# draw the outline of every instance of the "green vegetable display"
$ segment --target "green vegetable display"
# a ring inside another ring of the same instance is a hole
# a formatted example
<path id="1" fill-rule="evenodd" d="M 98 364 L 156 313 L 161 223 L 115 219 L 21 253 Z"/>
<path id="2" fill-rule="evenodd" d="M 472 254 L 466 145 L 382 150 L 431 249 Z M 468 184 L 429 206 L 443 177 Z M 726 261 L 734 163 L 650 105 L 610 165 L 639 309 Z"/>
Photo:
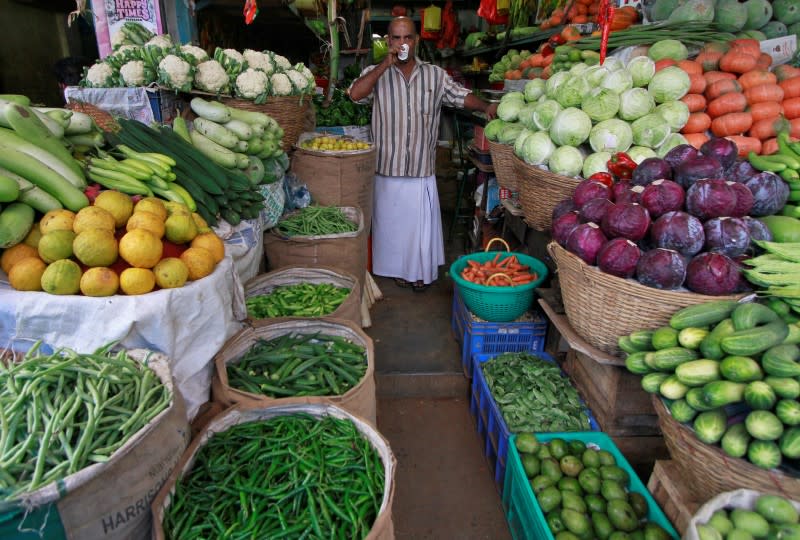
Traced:
<path id="1" fill-rule="evenodd" d="M 126 351 L 112 352 L 110 344 L 90 354 L 82 354 L 63 348 L 49 355 L 39 354 L 37 345 L 28 352 L 22 361 L 5 365 L 0 362 L 0 446 L 2 453 L 0 464 L 0 499 L 10 500 L 52 482 L 60 480 L 90 465 L 107 461 L 111 455 L 169 405 L 172 395 L 153 371 L 128 356 Z"/>
<path id="2" fill-rule="evenodd" d="M 488 387 L 499 407 L 510 432 L 521 432 L 584 431 L 590 429 L 589 418 L 577 392 L 568 379 L 563 376 L 559 367 L 553 363 L 527 353 L 504 353 L 480 364 Z"/>
<path id="3" fill-rule="evenodd" d="M 276 227 L 277 231 L 286 236 L 318 236 L 354 232 L 358 229 L 357 224 L 350 220 L 341 209 L 336 207 L 308 206 L 280 220 Z"/>
<path id="4" fill-rule="evenodd" d="M 356 104 L 347 95 L 344 90 L 340 88 L 334 89 L 332 100 L 326 108 L 324 105 L 325 95 L 316 95 L 313 100 L 316 117 L 316 125 L 320 127 L 335 126 L 364 126 L 369 125 L 371 118 L 371 106 Z"/>
<path id="5" fill-rule="evenodd" d="M 276 287 L 267 294 L 256 295 L 246 298 L 246 305 L 249 316 L 256 319 L 291 316 L 304 317 L 320 317 L 334 312 L 351 292 L 349 288 L 339 287 L 326 283 L 317 284 L 307 283 L 281 286 Z"/>
<path id="6" fill-rule="evenodd" d="M 271 340 L 259 340 L 236 361 L 226 365 L 230 387 L 269 397 L 342 395 L 359 383 L 366 373 L 367 359 L 364 347 L 337 336 L 312 334 L 287 334 Z"/>
<path id="7" fill-rule="evenodd" d="M 173 540 L 207 538 L 365 538 L 380 510 L 385 482 L 383 464 L 378 453 L 350 421 L 327 417 L 320 419 L 298 414 L 278 417 L 263 421 L 239 424 L 213 436 L 198 452 L 192 470 L 177 484 L 163 523 L 166 538 Z"/>

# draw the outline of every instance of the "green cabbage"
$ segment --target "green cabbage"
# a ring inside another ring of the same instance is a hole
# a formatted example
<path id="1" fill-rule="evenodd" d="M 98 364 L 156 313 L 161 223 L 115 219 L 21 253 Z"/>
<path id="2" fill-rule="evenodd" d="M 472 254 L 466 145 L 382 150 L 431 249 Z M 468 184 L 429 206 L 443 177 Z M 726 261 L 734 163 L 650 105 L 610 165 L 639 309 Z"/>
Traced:
<path id="1" fill-rule="evenodd" d="M 656 153 L 653 149 L 643 146 L 632 146 L 628 149 L 627 154 L 638 164 L 642 162 L 645 159 L 653 157 L 658 157 Z"/>
<path id="2" fill-rule="evenodd" d="M 648 57 L 655 61 L 657 61 L 668 58 L 677 61 L 688 59 L 688 49 L 682 42 L 672 39 L 665 39 L 654 42 L 648 50 Z"/>
<path id="3" fill-rule="evenodd" d="M 603 66 L 610 71 L 616 71 L 624 69 L 624 65 L 622 61 L 618 58 L 613 56 L 607 56 L 604 61 Z"/>
<path id="4" fill-rule="evenodd" d="M 634 87 L 646 87 L 655 73 L 655 62 L 647 56 L 638 56 L 632 58 L 628 63 L 626 68 L 631 74 Z"/>
<path id="5" fill-rule="evenodd" d="M 555 92 L 555 98 L 562 107 L 573 107 L 580 106 L 584 98 L 589 92 L 591 88 L 587 80 L 579 75 L 574 75 L 560 85 Z"/>
<path id="6" fill-rule="evenodd" d="M 497 110 L 497 116 L 501 119 L 507 122 L 514 122 L 517 120 L 519 112 L 525 104 L 524 100 L 518 100 L 514 99 L 499 103 Z"/>
<path id="7" fill-rule="evenodd" d="M 502 96 L 500 101 L 501 103 L 518 100 L 524 102 L 525 98 L 524 93 L 517 91 L 508 92 Z"/>
<path id="8" fill-rule="evenodd" d="M 570 107 L 563 110 L 556 115 L 549 130 L 550 137 L 558 146 L 577 146 L 584 142 L 588 137 L 592 126 L 591 120 L 587 114 L 581 110 L 574 107 Z"/>
<path id="9" fill-rule="evenodd" d="M 562 109 L 557 101 L 548 99 L 539 103 L 534 111 L 533 118 L 534 123 L 539 130 L 548 130 L 556 116 Z"/>
<path id="10" fill-rule="evenodd" d="M 643 88 L 633 88 L 624 92 L 620 97 L 620 103 L 618 115 L 622 119 L 628 121 L 632 121 L 642 117 L 652 112 L 655 107 L 655 102 L 652 96 Z"/>
<path id="11" fill-rule="evenodd" d="M 556 91 L 559 86 L 565 82 L 570 78 L 570 73 L 566 71 L 562 71 L 554 74 L 549 78 L 547 80 L 545 87 L 545 93 L 549 99 L 555 99 Z"/>
<path id="12" fill-rule="evenodd" d="M 581 104 L 581 108 L 592 120 L 597 122 L 610 119 L 616 116 L 620 107 L 620 96 L 612 90 L 605 88 L 594 88 L 583 100 Z"/>
<path id="13" fill-rule="evenodd" d="M 518 123 L 506 123 L 502 128 L 499 133 L 497 142 L 504 144 L 513 144 L 520 133 L 524 129 L 522 125 Z"/>
<path id="14" fill-rule="evenodd" d="M 524 154 L 524 145 L 527 138 L 531 136 L 534 132 L 524 127 L 513 142 L 514 148 L 514 152 L 518 157 L 523 158 Z"/>
<path id="15" fill-rule="evenodd" d="M 555 145 L 551 140 L 547 132 L 541 131 L 537 131 L 526 138 L 522 151 L 522 159 L 528 163 L 533 164 L 547 164 L 550 157 L 556 149 Z"/>
<path id="16" fill-rule="evenodd" d="M 582 169 L 582 174 L 584 178 L 588 178 L 595 173 L 600 172 L 608 172 L 607 162 L 611 159 L 611 154 L 608 152 L 594 152 L 585 158 Z"/>
<path id="17" fill-rule="evenodd" d="M 569 72 L 570 74 L 574 75 L 578 75 L 583 73 L 587 70 L 589 66 L 587 64 L 583 63 L 577 63 L 570 67 Z"/>
<path id="18" fill-rule="evenodd" d="M 537 129 L 535 124 L 533 118 L 534 113 L 539 103 L 528 103 L 522 107 L 519 112 L 517 121 L 521 124 L 528 129 L 535 130 Z"/>
<path id="19" fill-rule="evenodd" d="M 545 88 L 545 80 L 537 78 L 529 81 L 525 84 L 524 91 L 524 96 L 526 101 L 530 102 L 534 102 L 538 100 L 544 94 Z"/>
<path id="20" fill-rule="evenodd" d="M 651 113 L 640 118 L 634 121 L 631 125 L 633 136 L 633 143 L 637 145 L 646 146 L 655 149 L 664 143 L 671 132 L 669 126 L 663 118 L 658 113 Z"/>
<path id="21" fill-rule="evenodd" d="M 550 171 L 554 173 L 572 177 L 579 175 L 581 173 L 583 165 L 583 155 L 579 149 L 572 146 L 560 146 L 553 151 L 549 158 L 548 165 Z"/>
<path id="22" fill-rule="evenodd" d="M 487 123 L 484 128 L 484 134 L 487 139 L 494 142 L 497 142 L 499 134 L 505 124 L 503 120 L 496 118 Z"/>
<path id="23" fill-rule="evenodd" d="M 673 131 L 678 131 L 685 126 L 689 118 L 689 110 L 687 105 L 681 101 L 670 101 L 660 104 L 655 108 L 655 112 L 661 115 Z"/>
<path id="24" fill-rule="evenodd" d="M 633 82 L 631 74 L 627 71 L 623 69 L 612 71 L 602 80 L 600 86 L 604 88 L 607 88 L 620 94 L 633 87 Z"/>
<path id="25" fill-rule="evenodd" d="M 614 118 L 600 122 L 591 129 L 589 136 L 590 145 L 595 152 L 625 152 L 631 147 L 633 135 L 631 126 L 626 122 L 622 120 Z"/>
<path id="26" fill-rule="evenodd" d="M 648 91 L 653 97 L 656 103 L 662 103 L 679 100 L 688 92 L 690 85 L 690 80 L 688 74 L 681 68 L 674 66 L 668 66 L 655 74 L 648 85 Z"/>
<path id="27" fill-rule="evenodd" d="M 600 65 L 594 65 L 586 69 L 582 74 L 593 87 L 598 86 L 602 81 L 611 71 Z"/>

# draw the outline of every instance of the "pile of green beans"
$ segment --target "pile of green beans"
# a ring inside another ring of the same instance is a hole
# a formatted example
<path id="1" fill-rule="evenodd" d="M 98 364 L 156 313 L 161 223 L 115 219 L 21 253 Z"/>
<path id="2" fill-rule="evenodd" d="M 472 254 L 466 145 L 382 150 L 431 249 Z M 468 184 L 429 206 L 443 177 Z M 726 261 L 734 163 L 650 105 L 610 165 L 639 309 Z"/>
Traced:
<path id="1" fill-rule="evenodd" d="M 366 537 L 380 510 L 385 483 L 383 463 L 378 453 L 368 440 L 364 438 L 351 421 L 331 417 L 315 418 L 306 414 L 295 414 L 233 426 L 225 432 L 216 433 L 197 453 L 193 468 L 176 486 L 163 521 L 164 533 L 169 540 L 224 539 L 275 539 L 286 538 L 349 539 Z"/>
<path id="2" fill-rule="evenodd" d="M 0 364 L 0 500 L 9 500 L 74 473 L 94 463 L 106 462 L 115 451 L 170 404 L 171 393 L 154 372 L 128 356 L 125 350 L 112 354 L 110 344 L 91 354 L 80 354 L 68 349 L 60 349 L 49 355 L 38 355 L 37 345 L 18 363 Z"/>
<path id="3" fill-rule="evenodd" d="M 285 236 L 318 236 L 354 232 L 358 230 L 358 225 L 349 219 L 339 207 L 308 206 L 297 211 L 278 223 L 276 229 Z"/>
<path id="4" fill-rule="evenodd" d="M 255 319 L 289 316 L 308 317 L 318 317 L 327 315 L 336 310 L 351 292 L 350 288 L 340 287 L 327 283 L 314 284 L 310 283 L 299 283 L 299 284 L 279 286 L 274 288 L 268 294 L 255 295 L 246 299 L 246 305 L 249 316 Z"/>
<path id="5" fill-rule="evenodd" d="M 487 385 L 499 407 L 510 432 L 532 432 L 585 431 L 590 429 L 589 419 L 578 393 L 556 364 L 527 353 L 505 353 L 491 359 L 481 365 Z"/>
<path id="6" fill-rule="evenodd" d="M 302 396 L 342 395 L 359 383 L 366 373 L 367 361 L 365 348 L 339 336 L 315 334 L 296 334 L 290 333 L 271 340 L 260 339 L 235 363 L 230 363 L 226 365 L 229 384 L 232 388 L 276 398 Z"/>

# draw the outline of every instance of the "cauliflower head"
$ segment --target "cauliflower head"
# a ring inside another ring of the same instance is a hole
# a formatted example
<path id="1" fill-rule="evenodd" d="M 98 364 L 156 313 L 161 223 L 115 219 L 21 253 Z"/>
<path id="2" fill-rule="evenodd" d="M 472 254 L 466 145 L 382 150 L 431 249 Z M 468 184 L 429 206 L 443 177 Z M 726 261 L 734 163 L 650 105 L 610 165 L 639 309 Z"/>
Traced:
<path id="1" fill-rule="evenodd" d="M 187 61 L 173 54 L 168 54 L 158 63 L 158 83 L 173 90 L 187 92 L 191 90 L 195 68 Z"/>
<path id="2" fill-rule="evenodd" d="M 203 49 L 194 45 L 189 44 L 181 45 L 180 50 L 183 54 L 186 59 L 190 61 L 194 58 L 194 63 L 197 64 L 209 60 L 209 56 L 207 52 Z"/>
<path id="3" fill-rule="evenodd" d="M 141 59 L 141 49 L 139 46 L 131 45 L 123 45 L 115 50 L 103 60 L 116 69 L 118 69 L 124 64 L 132 60 L 137 60 Z"/>
<path id="4" fill-rule="evenodd" d="M 156 35 L 144 44 L 145 47 L 155 47 L 161 49 L 172 49 L 174 45 L 171 38 L 169 34 L 159 34 L 161 35 Z"/>
<path id="5" fill-rule="evenodd" d="M 212 59 L 200 63 L 197 66 L 194 78 L 194 85 L 199 89 L 213 93 L 227 93 L 229 90 L 229 84 L 230 80 L 226 71 L 218 61 Z"/>
<path id="6" fill-rule="evenodd" d="M 80 83 L 83 86 L 94 88 L 105 88 L 117 86 L 116 81 L 119 73 L 109 64 L 104 62 L 98 62 L 86 69 L 84 76 Z"/>
<path id="7" fill-rule="evenodd" d="M 286 57 L 279 55 L 275 53 L 272 53 L 273 61 L 277 68 L 281 70 L 286 70 L 291 69 L 292 66 L 290 62 Z"/>
<path id="8" fill-rule="evenodd" d="M 260 104 L 264 102 L 268 94 L 269 78 L 267 74 L 262 71 L 251 68 L 247 68 L 235 78 L 235 92 L 237 96 L 246 99 L 251 99 Z"/>
<path id="9" fill-rule="evenodd" d="M 310 82 L 301 72 L 292 69 L 286 71 L 285 74 L 289 79 L 294 88 L 295 92 L 293 93 L 302 94 L 310 93 L 315 89 L 315 85 L 312 86 Z"/>
<path id="10" fill-rule="evenodd" d="M 227 72 L 230 79 L 233 80 L 248 67 L 245 58 L 241 53 L 234 49 L 224 49 L 217 47 L 214 53 L 213 58 L 219 62 Z"/>
<path id="11" fill-rule="evenodd" d="M 274 70 L 274 65 L 271 56 L 262 52 L 249 49 L 245 49 L 243 53 L 243 57 L 246 62 L 248 67 L 261 70 L 270 75 Z"/>
<path id="12" fill-rule="evenodd" d="M 272 88 L 272 94 L 276 96 L 286 96 L 290 95 L 295 91 L 290 78 L 284 73 L 273 73 L 270 77 L 270 81 Z"/>
<path id="13" fill-rule="evenodd" d="M 144 62 L 140 60 L 132 60 L 120 66 L 120 79 L 123 85 L 128 87 L 145 86 L 153 82 L 152 71 L 146 68 Z"/>

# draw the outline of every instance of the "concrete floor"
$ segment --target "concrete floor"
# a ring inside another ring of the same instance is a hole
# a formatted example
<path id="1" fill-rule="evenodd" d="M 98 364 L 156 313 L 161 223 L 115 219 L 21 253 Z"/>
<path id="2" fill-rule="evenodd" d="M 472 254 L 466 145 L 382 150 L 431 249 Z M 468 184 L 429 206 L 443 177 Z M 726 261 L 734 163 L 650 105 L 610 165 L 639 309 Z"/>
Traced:
<path id="1" fill-rule="evenodd" d="M 390 279 L 375 277 L 385 299 L 376 303 L 371 311 L 372 325 L 367 331 L 375 342 L 378 404 L 378 429 L 387 438 L 398 461 L 393 512 L 396 537 L 400 540 L 419 539 L 503 540 L 511 537 L 505 519 L 499 494 L 483 452 L 483 445 L 469 412 L 469 383 L 462 373 L 459 348 L 450 330 L 453 282 L 446 275 L 447 266 L 440 267 L 439 280 L 423 294 L 400 288 Z"/>

